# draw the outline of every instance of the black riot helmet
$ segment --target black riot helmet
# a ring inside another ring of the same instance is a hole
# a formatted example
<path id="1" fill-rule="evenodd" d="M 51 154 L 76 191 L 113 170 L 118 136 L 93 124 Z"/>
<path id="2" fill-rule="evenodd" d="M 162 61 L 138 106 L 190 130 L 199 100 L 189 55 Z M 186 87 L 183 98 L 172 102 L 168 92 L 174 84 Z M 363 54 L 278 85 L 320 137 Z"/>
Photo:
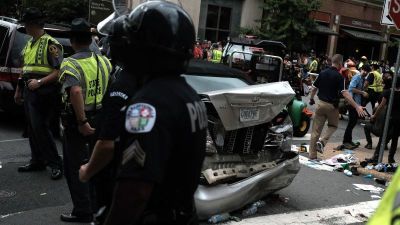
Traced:
<path id="1" fill-rule="evenodd" d="M 121 64 L 126 68 L 136 74 L 138 72 L 151 73 L 180 74 L 184 72 L 188 61 L 193 56 L 193 44 L 195 40 L 195 31 L 194 26 L 190 17 L 180 6 L 166 1 L 151 1 L 139 5 L 128 15 L 121 16 L 114 21 L 113 29 L 110 38 L 110 46 L 112 59 Z"/>

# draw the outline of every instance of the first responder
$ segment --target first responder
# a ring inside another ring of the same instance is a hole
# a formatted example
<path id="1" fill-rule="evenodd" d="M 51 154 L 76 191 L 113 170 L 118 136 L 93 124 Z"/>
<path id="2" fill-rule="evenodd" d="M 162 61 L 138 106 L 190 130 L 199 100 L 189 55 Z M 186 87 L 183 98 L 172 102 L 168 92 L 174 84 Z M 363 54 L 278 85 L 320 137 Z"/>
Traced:
<path id="1" fill-rule="evenodd" d="M 318 61 L 315 55 L 311 55 L 310 60 L 311 58 L 311 63 L 310 63 L 308 68 L 308 72 L 313 73 L 317 73 L 318 71 Z"/>
<path id="2" fill-rule="evenodd" d="M 102 224 L 111 205 L 112 193 L 115 181 L 114 177 L 117 166 L 116 160 L 113 160 L 115 145 L 115 140 L 122 134 L 122 125 L 126 116 L 121 110 L 135 94 L 137 90 L 137 82 L 134 76 L 133 76 L 124 69 L 118 69 L 114 74 L 115 79 L 111 84 L 102 102 L 102 107 L 99 118 L 97 141 L 89 161 L 87 164 L 81 166 L 79 173 L 80 179 L 83 182 L 91 181 L 94 186 L 96 194 L 96 200 L 97 210 L 102 209 L 105 205 L 105 211 L 97 214 L 96 221 Z"/>
<path id="3" fill-rule="evenodd" d="M 124 64 L 124 68 L 139 81 L 139 90 L 124 109 L 123 133 L 120 137 L 116 151 L 117 156 L 120 160 L 120 167 L 117 174 L 112 205 L 105 224 L 111 225 L 130 224 L 197 224 L 196 214 L 193 195 L 198 186 L 202 164 L 205 153 L 207 118 L 206 109 L 204 104 L 196 93 L 180 75 L 186 71 L 187 62 L 192 56 L 195 33 L 194 27 L 189 15 L 180 7 L 175 4 L 165 1 L 150 1 L 140 5 L 131 12 L 128 16 L 114 24 L 114 30 L 112 34 L 111 51 L 113 58 L 119 58 Z M 154 55 L 158 56 L 164 60 L 153 61 Z"/>
<path id="4" fill-rule="evenodd" d="M 222 58 L 222 51 L 220 46 L 216 43 L 215 43 L 212 45 L 211 60 L 214 63 L 220 63 Z"/>
<path id="5" fill-rule="evenodd" d="M 75 52 L 75 54 L 65 59 L 62 63 L 60 71 L 59 80 L 62 85 L 64 109 L 62 116 L 65 136 L 63 145 L 64 159 L 64 169 L 73 204 L 73 209 L 71 214 L 61 214 L 61 220 L 67 222 L 88 222 L 92 221 L 92 215 L 94 204 L 89 188 L 89 184 L 80 182 L 79 177 L 79 169 L 81 165 L 89 156 L 89 152 L 93 147 L 95 140 L 96 112 L 101 108 L 101 103 L 109 81 L 109 76 L 112 68 L 110 62 L 106 57 L 96 54 L 89 49 L 92 40 L 89 22 L 81 18 L 72 20 L 70 37 L 71 45 Z"/>
<path id="6" fill-rule="evenodd" d="M 372 72 L 368 74 L 368 75 L 364 83 L 364 89 L 368 91 L 367 92 L 369 97 L 364 102 L 364 106 L 370 102 L 371 102 L 372 109 L 375 109 L 375 103 L 378 102 L 380 103 L 383 90 L 383 84 L 382 75 L 379 71 L 379 68 L 380 69 L 378 64 L 372 64 Z"/>
<path id="7" fill-rule="evenodd" d="M 28 35 L 33 36 L 27 43 L 22 52 L 23 60 L 23 70 L 20 78 L 22 82 L 17 86 L 14 98 L 17 104 L 21 104 L 23 95 L 25 112 L 27 118 L 29 142 L 31 150 L 31 159 L 29 164 L 17 168 L 19 172 L 25 172 L 43 170 L 48 166 L 51 168 L 51 179 L 58 179 L 62 177 L 62 160 L 58 153 L 56 145 L 50 129 L 50 122 L 54 117 L 57 110 L 59 99 L 59 87 L 57 84 L 57 77 L 63 57 L 63 51 L 62 47 L 57 40 L 44 32 L 44 16 L 40 10 L 36 8 L 28 8 L 24 13 L 20 22 L 25 24 L 25 28 Z"/>

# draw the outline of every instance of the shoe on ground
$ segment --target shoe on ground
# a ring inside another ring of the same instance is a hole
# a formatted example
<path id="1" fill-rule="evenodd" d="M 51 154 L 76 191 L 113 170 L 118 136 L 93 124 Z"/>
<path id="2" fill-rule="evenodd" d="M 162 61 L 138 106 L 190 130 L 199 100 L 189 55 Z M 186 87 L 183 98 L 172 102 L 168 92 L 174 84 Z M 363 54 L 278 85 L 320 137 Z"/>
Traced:
<path id="1" fill-rule="evenodd" d="M 353 145 L 353 143 L 344 143 L 342 144 L 343 148 L 341 149 L 347 149 L 352 150 L 358 147 L 357 145 Z"/>
<path id="2" fill-rule="evenodd" d="M 388 159 L 388 163 L 391 164 L 393 164 L 397 162 L 392 158 L 393 159 Z"/>
<path id="3" fill-rule="evenodd" d="M 316 142 L 316 148 L 317 152 L 321 153 L 321 155 L 324 151 L 324 143 L 323 142 L 319 140 L 319 141 Z"/>
<path id="4" fill-rule="evenodd" d="M 51 179 L 53 180 L 57 180 L 61 178 L 62 178 L 63 174 L 61 169 L 56 168 L 52 168 L 51 171 Z"/>
<path id="5" fill-rule="evenodd" d="M 361 143 L 357 141 L 358 142 L 352 142 L 351 144 L 355 146 L 359 147 Z"/>
<path id="6" fill-rule="evenodd" d="M 60 216 L 60 220 L 66 222 L 72 222 L 85 223 L 89 223 L 93 221 L 93 216 L 91 215 L 85 215 L 79 216 L 71 214 L 61 214 Z"/>
<path id="7" fill-rule="evenodd" d="M 364 147 L 368 149 L 372 149 L 373 147 L 372 148 L 372 143 L 367 143 Z"/>
<path id="8" fill-rule="evenodd" d="M 38 163 L 31 163 L 18 167 L 18 172 L 29 172 L 38 171 L 42 171 L 46 169 L 46 166 L 44 164 Z"/>
<path id="9" fill-rule="evenodd" d="M 378 159 L 374 158 L 365 158 L 365 161 L 368 163 L 377 164 L 378 163 Z"/>

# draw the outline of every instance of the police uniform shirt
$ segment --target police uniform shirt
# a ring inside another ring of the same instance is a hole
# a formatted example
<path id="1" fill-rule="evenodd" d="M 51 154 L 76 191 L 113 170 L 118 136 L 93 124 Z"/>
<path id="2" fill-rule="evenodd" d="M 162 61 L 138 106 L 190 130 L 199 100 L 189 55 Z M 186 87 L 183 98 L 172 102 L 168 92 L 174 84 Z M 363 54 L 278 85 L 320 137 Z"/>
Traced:
<path id="1" fill-rule="evenodd" d="M 313 84 L 313 86 L 317 87 L 318 89 L 318 98 L 323 101 L 326 102 L 333 104 L 337 103 L 339 99 L 339 95 L 344 89 L 345 91 L 345 79 L 342 77 L 337 68 L 333 67 L 331 67 L 321 72 Z"/>
<path id="2" fill-rule="evenodd" d="M 103 140 L 115 140 L 121 133 L 122 128 L 121 124 L 124 124 L 125 115 L 123 110 L 121 110 L 134 95 L 137 90 L 136 82 L 133 76 L 124 70 L 118 70 L 115 75 L 116 79 L 110 86 L 105 95 L 102 102 L 102 108 L 100 114 L 100 126 L 98 135 L 98 139 Z"/>
<path id="3" fill-rule="evenodd" d="M 57 70 L 59 70 L 62 62 L 63 60 L 63 52 L 61 44 L 55 43 L 51 40 L 49 40 L 47 52 L 47 57 L 49 65 L 53 68 Z M 24 52 L 22 50 L 21 55 L 21 61 L 23 65 L 24 63 L 24 55 L 23 57 Z M 32 47 L 36 42 L 37 40 L 33 40 L 32 43 Z"/>
<path id="4" fill-rule="evenodd" d="M 199 182 L 201 168 L 205 153 L 207 118 L 206 107 L 194 90 L 180 77 L 156 78 L 141 89 L 126 108 L 124 133 L 121 137 L 122 155 L 120 170 L 117 176 L 117 180 L 126 179 L 134 179 L 151 182 L 155 184 L 151 199 L 147 206 L 147 211 L 168 213 L 168 209 L 176 208 L 193 209 L 193 196 Z"/>

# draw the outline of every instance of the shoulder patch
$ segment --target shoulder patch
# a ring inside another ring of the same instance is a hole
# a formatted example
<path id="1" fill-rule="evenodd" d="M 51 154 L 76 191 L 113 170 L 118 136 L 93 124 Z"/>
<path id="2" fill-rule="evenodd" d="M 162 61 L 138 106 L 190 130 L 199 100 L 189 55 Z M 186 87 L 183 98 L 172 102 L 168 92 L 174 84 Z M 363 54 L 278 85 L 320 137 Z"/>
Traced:
<path id="1" fill-rule="evenodd" d="M 58 58 L 59 56 L 59 50 L 57 46 L 58 45 L 53 44 L 49 44 L 48 49 L 49 53 L 53 56 L 51 57 Z"/>
<path id="2" fill-rule="evenodd" d="M 132 133 L 146 133 L 151 131 L 154 126 L 156 119 L 156 112 L 155 108 L 151 105 L 146 103 L 135 103 L 137 104 L 130 105 L 127 110 L 126 113 L 125 127 L 127 132 Z"/>

